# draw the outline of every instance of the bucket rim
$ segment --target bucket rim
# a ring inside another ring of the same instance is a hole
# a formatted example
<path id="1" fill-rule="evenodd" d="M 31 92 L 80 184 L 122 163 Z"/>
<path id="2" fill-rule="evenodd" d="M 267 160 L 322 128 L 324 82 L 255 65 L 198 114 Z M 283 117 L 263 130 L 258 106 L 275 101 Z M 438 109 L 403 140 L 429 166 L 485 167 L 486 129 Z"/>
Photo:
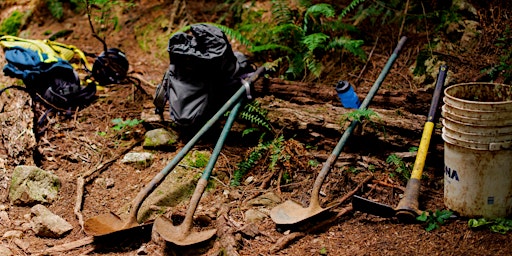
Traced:
<path id="1" fill-rule="evenodd" d="M 494 138 L 498 140 L 489 143 L 495 143 L 508 142 L 512 141 L 512 132 L 508 133 L 484 134 L 486 133 L 474 133 L 457 130 L 455 130 L 451 127 L 449 125 L 447 127 L 443 121 L 443 128 L 450 131 L 450 134 L 460 134 L 464 136 L 476 137 L 481 138 Z M 510 137 L 510 139 L 503 140 L 503 141 L 497 139 L 497 137 Z M 476 141 L 479 143 L 483 143 L 484 142 Z M 451 137 L 453 136 L 448 136 Z"/>
<path id="2" fill-rule="evenodd" d="M 508 150 L 512 148 L 512 140 L 508 141 L 496 142 L 484 143 L 476 141 L 472 141 L 461 139 L 454 138 L 448 134 L 447 135 L 446 129 L 447 128 L 443 127 L 441 136 L 446 143 L 452 144 L 456 146 L 472 149 L 476 150 L 480 150 L 493 151 L 506 149 Z"/>
<path id="3" fill-rule="evenodd" d="M 512 124 L 512 119 L 507 118 L 503 119 L 488 119 L 482 118 L 468 117 L 456 114 L 446 109 L 446 104 L 441 107 L 442 112 L 442 116 L 446 118 L 452 116 L 451 121 L 454 118 L 458 119 L 462 119 L 462 120 L 458 122 L 462 122 L 469 125 L 474 125 L 481 126 L 483 125 L 479 125 L 483 122 L 486 123 L 484 126 L 488 126 L 490 125 L 498 127 L 504 127 L 511 126 Z M 495 122 L 503 122 L 502 124 L 496 125 L 490 123 L 494 123 Z M 463 121 L 468 121 L 466 122 Z"/>
<path id="4" fill-rule="evenodd" d="M 443 126 L 444 127 L 452 125 L 453 126 L 452 124 L 446 125 L 446 123 L 453 123 L 455 126 L 459 126 L 472 127 L 479 129 L 493 129 L 490 131 L 495 131 L 494 133 L 490 133 L 488 134 L 497 135 L 501 135 L 505 134 L 512 133 L 512 125 L 510 126 L 504 126 L 500 127 L 495 126 L 483 125 L 474 124 L 466 123 L 456 120 L 453 119 L 449 117 L 443 117 L 441 121 L 441 122 Z M 473 134 L 473 133 L 458 131 L 462 133 Z M 505 132 L 500 131 L 499 129 L 505 129 Z M 495 129 L 498 128 L 498 130 Z M 510 132 L 507 131 L 510 130 Z"/>
<path id="5" fill-rule="evenodd" d="M 444 90 L 444 96 L 450 99 L 455 101 L 459 101 L 463 103 L 472 104 L 474 104 L 476 101 L 467 100 L 463 99 L 457 98 L 449 94 L 448 93 L 449 90 L 453 90 L 454 88 L 459 87 L 470 85 L 499 85 L 508 87 L 512 87 L 512 85 L 504 84 L 500 83 L 484 82 L 469 82 L 465 83 L 460 83 L 452 85 L 448 87 Z M 511 104 L 512 100 L 508 100 L 510 101 L 504 101 L 484 102 L 478 102 L 478 104 L 487 105 L 502 105 Z"/>

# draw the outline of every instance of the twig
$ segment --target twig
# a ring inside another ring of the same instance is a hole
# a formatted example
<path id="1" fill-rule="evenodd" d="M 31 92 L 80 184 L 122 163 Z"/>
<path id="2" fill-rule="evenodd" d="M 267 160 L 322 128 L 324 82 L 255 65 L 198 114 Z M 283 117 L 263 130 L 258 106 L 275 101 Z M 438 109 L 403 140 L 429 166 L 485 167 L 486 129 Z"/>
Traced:
<path id="1" fill-rule="evenodd" d="M 82 239 L 67 243 L 52 247 L 39 253 L 33 254 L 36 255 L 48 255 L 52 253 L 62 252 L 72 250 L 83 246 L 88 245 L 94 242 L 94 237 L 92 236 L 87 236 L 89 237 L 82 238 Z"/>
<path id="2" fill-rule="evenodd" d="M 77 187 L 76 200 L 74 208 L 74 212 L 78 219 L 79 224 L 84 231 L 84 223 L 83 216 L 81 212 L 83 201 L 85 183 L 89 181 L 91 176 L 96 173 L 100 173 L 107 168 L 122 156 L 129 152 L 131 150 L 137 145 L 144 140 L 138 140 L 124 150 L 122 152 L 106 162 L 101 164 L 96 168 L 90 170 L 77 178 Z"/>
<path id="3" fill-rule="evenodd" d="M 373 180 L 372 183 L 384 186 L 390 187 L 395 189 L 399 189 L 400 190 L 405 191 L 405 188 L 401 186 L 388 183 L 383 181 L 377 180 Z"/>
<path id="4" fill-rule="evenodd" d="M 365 64 L 361 70 L 361 71 L 358 76 L 355 82 L 357 84 L 361 78 L 361 77 L 364 72 L 366 68 L 368 63 L 369 63 L 375 49 L 379 39 L 379 37 L 377 37 L 374 45 L 368 57 L 368 59 Z"/>
<path id="5" fill-rule="evenodd" d="M 404 26 L 407 15 L 407 14 L 409 7 L 409 2 L 411 1 L 407 0 L 406 3 L 406 5 L 404 9 L 404 14 L 402 15 L 404 15 L 399 31 L 398 41 L 401 37 Z"/>

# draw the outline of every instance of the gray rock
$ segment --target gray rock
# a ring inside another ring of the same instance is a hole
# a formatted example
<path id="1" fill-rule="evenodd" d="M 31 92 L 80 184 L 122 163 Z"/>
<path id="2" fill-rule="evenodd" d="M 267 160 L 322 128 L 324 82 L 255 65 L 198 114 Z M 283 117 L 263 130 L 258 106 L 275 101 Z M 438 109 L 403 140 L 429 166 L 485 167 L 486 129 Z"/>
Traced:
<path id="1" fill-rule="evenodd" d="M 61 182 L 58 176 L 34 166 L 17 166 L 14 170 L 12 175 L 11 184 L 9 188 L 9 198 L 10 202 L 16 205 L 33 205 L 39 203 L 50 203 L 56 200 L 59 189 L 61 185 Z"/>
<path id="2" fill-rule="evenodd" d="M 149 149 L 170 149 L 174 148 L 179 136 L 176 132 L 167 130 L 162 128 L 158 128 L 160 129 L 156 129 L 148 131 L 145 135 L 145 141 L 144 139 L 143 147 Z"/>
<path id="3" fill-rule="evenodd" d="M 153 159 L 153 154 L 148 152 L 130 152 L 125 155 L 121 161 L 122 163 L 129 164 L 133 164 L 140 165 L 144 167 L 148 167 L 152 163 Z"/>
<path id="4" fill-rule="evenodd" d="M 23 232 L 18 230 L 10 230 L 6 232 L 5 232 L 2 237 L 5 238 L 9 239 L 16 238 L 21 238 L 23 234 Z"/>
<path id="5" fill-rule="evenodd" d="M 249 206 L 261 206 L 268 207 L 276 205 L 281 202 L 281 198 L 274 193 L 273 192 L 269 192 L 265 194 L 257 197 L 253 199 L 248 201 L 247 204 Z"/>
<path id="6" fill-rule="evenodd" d="M 48 210 L 45 206 L 41 205 L 36 205 L 30 209 L 34 216 L 32 219 L 32 229 L 36 235 L 43 237 L 58 238 L 62 237 L 68 233 L 73 229 L 72 225 L 59 216 L 55 214 Z"/>
<path id="7" fill-rule="evenodd" d="M 267 217 L 268 216 L 264 213 L 256 209 L 250 209 L 245 212 L 245 221 L 251 223 L 257 222 Z"/>

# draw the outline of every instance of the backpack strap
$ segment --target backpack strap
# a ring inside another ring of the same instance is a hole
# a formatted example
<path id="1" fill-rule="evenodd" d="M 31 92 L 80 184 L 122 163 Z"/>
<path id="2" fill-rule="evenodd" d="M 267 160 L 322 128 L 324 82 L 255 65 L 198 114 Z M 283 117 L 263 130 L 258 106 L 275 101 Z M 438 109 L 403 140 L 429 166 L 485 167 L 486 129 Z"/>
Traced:
<path id="1" fill-rule="evenodd" d="M 69 61 L 73 59 L 77 54 L 79 56 L 78 57 L 83 63 L 87 71 L 91 71 L 92 70 L 92 66 L 87 59 L 83 51 L 73 45 L 69 45 L 49 40 L 44 40 L 45 43 L 53 49 L 53 51 L 57 53 L 60 57 Z"/>
<path id="2" fill-rule="evenodd" d="M 156 90 L 155 95 L 153 102 L 155 106 L 155 114 L 162 114 L 164 111 L 164 109 L 169 97 L 168 94 L 170 79 L 171 71 L 170 66 L 165 73 L 162 79 L 162 82 L 158 85 Z"/>

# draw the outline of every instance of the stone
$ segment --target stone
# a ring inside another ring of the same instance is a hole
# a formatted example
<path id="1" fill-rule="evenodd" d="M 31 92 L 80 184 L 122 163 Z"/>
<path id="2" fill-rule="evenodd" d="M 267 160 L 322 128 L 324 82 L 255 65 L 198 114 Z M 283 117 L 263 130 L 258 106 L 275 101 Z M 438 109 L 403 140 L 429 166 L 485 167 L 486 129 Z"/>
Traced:
<path id="1" fill-rule="evenodd" d="M 179 137 L 177 133 L 173 131 L 169 131 L 162 128 L 152 130 L 148 131 L 145 135 L 145 139 L 143 143 L 143 148 L 150 149 L 170 149 L 174 148 L 177 141 Z"/>
<path id="2" fill-rule="evenodd" d="M 54 214 L 48 209 L 44 206 L 39 204 L 32 207 L 31 211 L 34 216 L 32 219 L 32 229 L 37 236 L 53 238 L 59 238 L 64 236 L 68 233 L 73 229 L 72 225 L 59 216 Z"/>
<path id="3" fill-rule="evenodd" d="M 127 164 L 134 164 L 139 165 L 144 167 L 148 167 L 152 163 L 153 159 L 153 154 L 148 152 L 130 152 L 125 155 L 121 161 L 122 163 Z"/>
<path id="4" fill-rule="evenodd" d="M 16 167 L 13 172 L 11 182 L 9 189 L 9 199 L 12 204 L 19 205 L 34 205 L 40 203 L 50 203 L 56 200 L 59 189 L 61 185 L 61 182 L 58 176 L 34 166 L 25 166 L 21 165 Z"/>

